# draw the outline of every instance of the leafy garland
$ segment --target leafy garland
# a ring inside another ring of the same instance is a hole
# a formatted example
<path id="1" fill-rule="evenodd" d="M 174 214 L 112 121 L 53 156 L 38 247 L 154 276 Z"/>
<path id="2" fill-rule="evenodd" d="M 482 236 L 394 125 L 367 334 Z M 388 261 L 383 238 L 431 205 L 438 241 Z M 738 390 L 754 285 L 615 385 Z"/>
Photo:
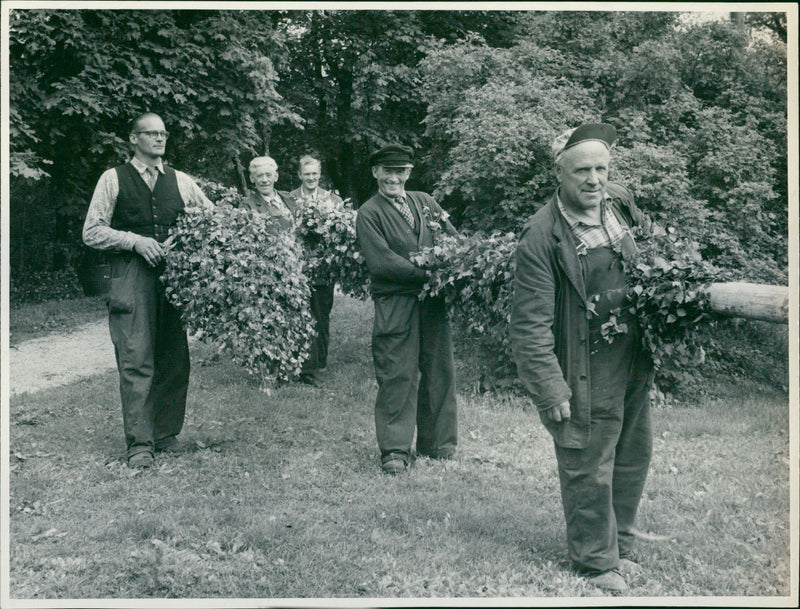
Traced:
<path id="1" fill-rule="evenodd" d="M 305 272 L 314 284 L 337 285 L 343 292 L 359 299 L 366 299 L 369 295 L 369 276 L 365 261 L 358 245 L 355 226 L 357 213 L 347 206 L 350 200 L 344 201 L 344 206 L 321 210 L 315 206 L 308 206 L 302 211 L 297 223 L 296 234 L 304 249 Z"/>
<path id="2" fill-rule="evenodd" d="M 179 309 L 187 329 L 231 354 L 232 358 L 257 379 L 262 389 L 298 375 L 307 356 L 314 327 L 309 309 L 310 289 L 303 268 L 302 250 L 290 231 L 282 231 L 266 215 L 221 204 L 212 211 L 191 209 L 182 215 L 173 229 L 174 245 L 167 258 L 166 269 L 162 276 L 167 299 Z"/>
<path id="3" fill-rule="evenodd" d="M 637 244 L 637 252 L 623 256 L 623 267 L 629 280 L 627 295 L 629 312 L 635 315 L 642 330 L 642 342 L 651 356 L 661 385 L 673 383 L 680 378 L 680 372 L 704 361 L 703 331 L 713 326 L 718 317 L 709 307 L 707 290 L 711 283 L 729 280 L 729 275 L 703 259 L 697 243 L 689 239 L 679 237 L 672 228 L 661 234 L 649 234 L 635 227 L 632 231 Z M 627 331 L 627 325 L 618 322 L 622 309 L 613 310 L 611 317 L 602 327 L 603 337 L 610 342 L 616 334 Z"/>

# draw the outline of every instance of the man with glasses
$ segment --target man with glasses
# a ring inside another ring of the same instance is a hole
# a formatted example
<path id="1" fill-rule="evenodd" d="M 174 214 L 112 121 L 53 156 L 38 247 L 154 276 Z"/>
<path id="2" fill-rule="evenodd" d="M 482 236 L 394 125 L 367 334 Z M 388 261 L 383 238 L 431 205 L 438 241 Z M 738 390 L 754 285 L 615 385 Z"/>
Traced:
<path id="1" fill-rule="evenodd" d="M 117 359 L 128 465 L 133 468 L 150 467 L 154 459 L 154 452 L 175 450 L 184 419 L 190 368 L 187 334 L 181 323 L 180 314 L 166 299 L 159 277 L 164 270 L 165 258 L 171 244 L 167 233 L 187 206 L 209 207 L 213 205 L 189 176 L 164 165 L 163 158 L 168 135 L 161 117 L 146 112 L 132 122 L 129 138 L 134 154 L 128 163 L 106 171 L 100 178 L 93 194 L 83 229 L 83 239 L 87 246 L 113 253 L 111 286 L 108 301 L 110 332 Z"/>

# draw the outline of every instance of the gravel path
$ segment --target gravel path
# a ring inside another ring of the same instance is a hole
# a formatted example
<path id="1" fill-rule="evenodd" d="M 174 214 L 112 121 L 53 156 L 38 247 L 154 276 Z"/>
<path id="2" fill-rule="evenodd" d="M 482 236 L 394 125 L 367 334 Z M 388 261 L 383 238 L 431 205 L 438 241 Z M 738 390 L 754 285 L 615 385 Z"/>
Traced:
<path id="1" fill-rule="evenodd" d="M 109 333 L 108 321 L 104 320 L 82 326 L 70 334 L 55 334 L 22 342 L 9 348 L 9 384 L 11 396 L 27 392 L 33 392 L 70 383 L 81 378 L 116 369 L 116 365 L 113 347 Z"/>

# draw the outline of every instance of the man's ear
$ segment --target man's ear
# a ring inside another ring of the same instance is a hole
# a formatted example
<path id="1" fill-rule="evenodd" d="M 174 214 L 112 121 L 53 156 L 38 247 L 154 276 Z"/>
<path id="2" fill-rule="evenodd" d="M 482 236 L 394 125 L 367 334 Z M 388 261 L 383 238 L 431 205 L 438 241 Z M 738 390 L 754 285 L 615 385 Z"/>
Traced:
<path id="1" fill-rule="evenodd" d="M 561 181 L 563 171 L 561 166 L 560 163 L 555 163 L 554 166 L 554 174 L 556 178 L 558 183 L 562 182 Z"/>
<path id="2" fill-rule="evenodd" d="M 377 179 L 377 166 L 373 166 L 372 168 L 371 166 L 371 170 L 373 177 Z"/>

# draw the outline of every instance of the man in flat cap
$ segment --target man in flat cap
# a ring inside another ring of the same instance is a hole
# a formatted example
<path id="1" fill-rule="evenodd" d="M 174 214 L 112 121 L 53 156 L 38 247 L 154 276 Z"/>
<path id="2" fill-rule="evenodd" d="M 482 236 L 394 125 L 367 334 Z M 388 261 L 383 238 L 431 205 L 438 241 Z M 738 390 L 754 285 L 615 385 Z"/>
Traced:
<path id="1" fill-rule="evenodd" d="M 575 568 L 601 590 L 623 593 L 628 587 L 623 574 L 633 569 L 634 521 L 648 470 L 652 448 L 649 394 L 654 374 L 651 360 L 641 345 L 641 331 L 634 317 L 625 311 L 619 322 L 627 324 L 629 332 L 616 336 L 610 344 L 600 334 L 613 309 L 625 303 L 626 279 L 621 262 L 622 252 L 636 251 L 629 229 L 636 225 L 652 231 L 653 225 L 635 205 L 631 193 L 621 185 L 608 181 L 610 150 L 617 134 L 613 126 L 605 124 L 585 124 L 556 138 L 553 147 L 558 188 L 550 200 L 526 224 L 516 250 L 516 275 L 510 327 L 510 338 L 519 375 L 554 441 L 566 524 L 569 556 Z"/>
<path id="2" fill-rule="evenodd" d="M 406 470 L 412 459 L 412 444 L 415 426 L 417 430 L 416 455 L 445 460 L 453 456 L 457 442 L 457 412 L 454 365 L 450 330 L 444 298 L 427 298 L 420 301 L 418 296 L 427 279 L 427 272 L 411 263 L 410 256 L 421 248 L 433 245 L 433 232 L 440 227 L 453 235 L 455 231 L 446 214 L 429 194 L 404 189 L 413 165 L 413 150 L 407 146 L 389 145 L 370 155 L 370 167 L 379 191 L 361 206 L 357 215 L 357 237 L 369 270 L 375 313 L 372 343 L 373 360 L 379 389 L 375 406 L 375 419 L 382 469 L 386 474 L 397 474 Z"/>

